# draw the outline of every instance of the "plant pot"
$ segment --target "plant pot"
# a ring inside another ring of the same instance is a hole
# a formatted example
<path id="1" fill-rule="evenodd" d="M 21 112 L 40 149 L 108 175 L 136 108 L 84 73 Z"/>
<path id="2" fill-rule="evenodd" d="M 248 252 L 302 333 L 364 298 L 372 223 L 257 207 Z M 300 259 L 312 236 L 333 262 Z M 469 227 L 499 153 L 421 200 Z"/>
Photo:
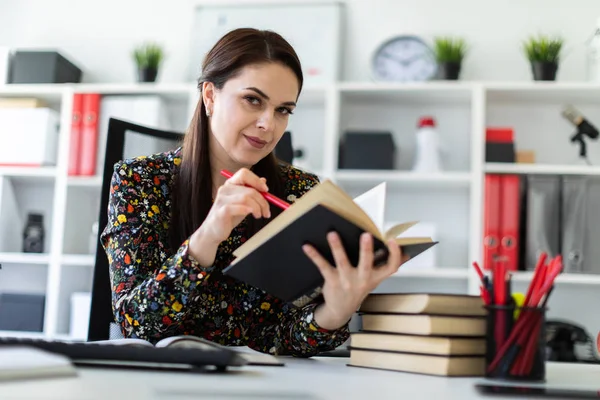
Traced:
<path id="1" fill-rule="evenodd" d="M 537 81 L 553 81 L 556 79 L 556 75 L 558 68 L 558 63 L 552 62 L 532 62 L 531 65 L 533 75 L 533 79 Z"/>
<path id="2" fill-rule="evenodd" d="M 158 71 L 156 68 L 139 68 L 138 71 L 138 82 L 155 82 L 156 80 L 157 75 Z"/>
<path id="3" fill-rule="evenodd" d="M 438 64 L 438 78 L 444 80 L 458 80 L 460 75 L 461 67 L 461 63 L 457 62 L 446 62 Z"/>

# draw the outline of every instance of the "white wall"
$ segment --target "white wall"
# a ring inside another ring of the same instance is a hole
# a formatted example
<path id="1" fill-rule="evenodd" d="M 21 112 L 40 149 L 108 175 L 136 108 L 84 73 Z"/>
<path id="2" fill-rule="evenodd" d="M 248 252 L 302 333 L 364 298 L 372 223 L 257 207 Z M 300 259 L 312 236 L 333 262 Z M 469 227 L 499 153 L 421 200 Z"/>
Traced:
<path id="1" fill-rule="evenodd" d="M 593 32 L 597 20 L 600 16 L 600 0 L 504 0 L 500 1 L 460 0 L 447 1 L 441 0 L 346 0 L 346 22 L 343 74 L 345 80 L 370 80 L 370 58 L 377 46 L 388 37 L 402 33 L 419 34 L 429 41 L 434 34 L 463 34 L 473 48 L 465 64 L 463 78 L 470 80 L 531 80 L 529 68 L 520 50 L 520 42 L 530 34 L 540 32 L 562 34 L 566 39 L 566 56 L 559 70 L 558 79 L 568 81 L 583 80 L 585 71 L 584 59 L 584 42 Z M 166 46 L 169 57 L 159 80 L 165 82 L 180 82 L 186 78 L 193 6 L 200 0 L 118 0 L 91 1 L 45 0 L 0 0 L 0 44 L 15 47 L 55 47 L 61 49 L 86 70 L 85 82 L 130 82 L 135 80 L 135 72 L 129 53 L 133 45 L 145 39 L 159 40 Z"/>

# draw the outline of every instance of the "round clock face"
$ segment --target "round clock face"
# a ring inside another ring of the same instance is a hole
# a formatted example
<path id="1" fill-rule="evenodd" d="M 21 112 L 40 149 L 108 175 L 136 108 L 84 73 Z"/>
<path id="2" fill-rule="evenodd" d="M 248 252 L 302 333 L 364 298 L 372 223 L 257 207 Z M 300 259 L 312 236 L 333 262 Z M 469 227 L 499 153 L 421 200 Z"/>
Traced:
<path id="1" fill-rule="evenodd" d="M 373 71 L 375 76 L 378 80 L 402 82 L 419 81 L 425 81 L 434 77 L 437 71 L 437 63 L 432 49 L 422 40 L 415 36 L 399 36 L 384 43 L 378 48 L 373 59 Z"/>

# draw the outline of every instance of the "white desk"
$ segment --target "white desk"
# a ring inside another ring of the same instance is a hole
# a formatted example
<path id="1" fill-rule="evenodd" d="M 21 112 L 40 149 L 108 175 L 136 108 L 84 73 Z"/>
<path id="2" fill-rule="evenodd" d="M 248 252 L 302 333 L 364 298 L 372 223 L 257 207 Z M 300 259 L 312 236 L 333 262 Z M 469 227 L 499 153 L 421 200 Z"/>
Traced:
<path id="1" fill-rule="evenodd" d="M 87 368 L 80 368 L 78 377 L 0 383 L 0 399 L 43 399 L 78 400 L 99 399 L 106 400 L 153 399 L 178 400 L 205 399 L 223 400 L 248 398 L 255 399 L 317 399 L 328 400 L 367 399 L 371 400 L 451 399 L 464 400 L 483 397 L 474 389 L 475 378 L 447 378 L 359 368 L 346 366 L 347 359 L 341 358 L 286 359 L 286 367 L 263 367 L 253 366 L 235 369 L 225 373 L 208 372 L 204 373 L 171 372 Z M 600 389 L 600 365 L 564 364 L 548 363 L 548 383 L 577 385 Z M 485 396 L 485 398 L 498 399 L 503 398 L 498 396 Z"/>

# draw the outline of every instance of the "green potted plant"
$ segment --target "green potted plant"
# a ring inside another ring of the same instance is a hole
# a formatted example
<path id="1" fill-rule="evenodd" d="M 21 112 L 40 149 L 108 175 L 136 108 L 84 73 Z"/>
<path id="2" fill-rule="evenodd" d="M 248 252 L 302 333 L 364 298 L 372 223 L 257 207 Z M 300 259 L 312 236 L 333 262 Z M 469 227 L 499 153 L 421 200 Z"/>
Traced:
<path id="1" fill-rule="evenodd" d="M 438 78 L 448 80 L 458 80 L 460 75 L 461 68 L 463 60 L 467 52 L 467 46 L 465 40 L 459 37 L 440 37 L 434 37 L 434 51 L 438 65 Z"/>
<path id="2" fill-rule="evenodd" d="M 136 47 L 133 52 L 133 56 L 136 63 L 139 82 L 155 82 L 158 74 L 159 68 L 164 58 L 164 53 L 162 47 L 155 43 L 149 42 Z"/>
<path id="3" fill-rule="evenodd" d="M 563 39 L 559 37 L 552 37 L 544 35 L 540 35 L 537 37 L 531 37 L 523 42 L 523 49 L 527 58 L 530 63 L 534 80 L 539 81 L 555 81 L 560 59 L 561 52 L 563 45 Z"/>

